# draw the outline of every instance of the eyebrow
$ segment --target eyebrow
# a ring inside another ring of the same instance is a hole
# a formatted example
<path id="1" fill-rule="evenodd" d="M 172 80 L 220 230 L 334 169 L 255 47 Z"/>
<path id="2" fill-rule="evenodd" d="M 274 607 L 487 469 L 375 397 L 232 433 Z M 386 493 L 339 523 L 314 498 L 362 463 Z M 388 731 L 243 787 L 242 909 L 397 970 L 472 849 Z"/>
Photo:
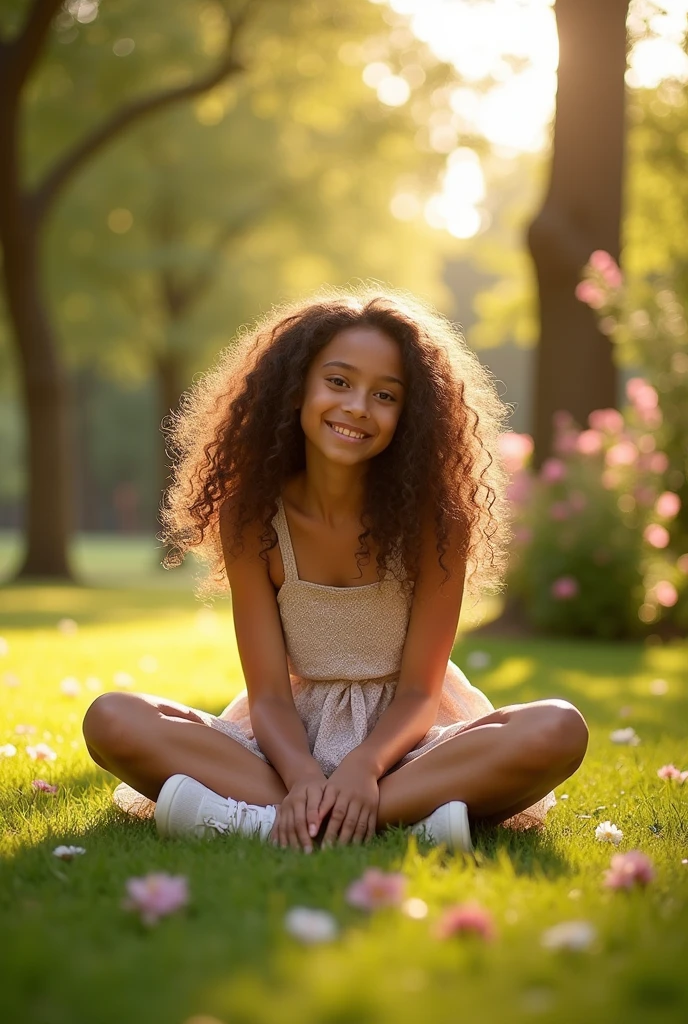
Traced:
<path id="1" fill-rule="evenodd" d="M 323 367 L 334 366 L 341 367 L 354 372 L 359 372 L 358 368 L 352 365 L 342 361 L 331 361 L 323 364 Z M 403 387 L 405 386 L 403 381 L 396 377 L 389 375 L 381 375 L 378 379 L 395 383 Z"/>

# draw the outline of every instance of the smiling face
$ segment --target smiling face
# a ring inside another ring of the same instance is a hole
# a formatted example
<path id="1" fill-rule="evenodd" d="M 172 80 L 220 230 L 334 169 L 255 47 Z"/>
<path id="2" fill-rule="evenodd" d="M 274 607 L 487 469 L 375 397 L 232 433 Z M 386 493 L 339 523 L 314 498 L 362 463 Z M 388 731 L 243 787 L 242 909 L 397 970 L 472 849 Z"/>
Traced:
<path id="1" fill-rule="evenodd" d="M 376 328 L 363 326 L 348 328 L 340 332 L 318 353 L 310 367 L 306 378 L 301 409 L 301 423 L 307 442 L 330 461 L 345 465 L 367 461 L 382 452 L 391 443 L 403 406 L 406 380 L 401 353 L 397 342 Z"/>

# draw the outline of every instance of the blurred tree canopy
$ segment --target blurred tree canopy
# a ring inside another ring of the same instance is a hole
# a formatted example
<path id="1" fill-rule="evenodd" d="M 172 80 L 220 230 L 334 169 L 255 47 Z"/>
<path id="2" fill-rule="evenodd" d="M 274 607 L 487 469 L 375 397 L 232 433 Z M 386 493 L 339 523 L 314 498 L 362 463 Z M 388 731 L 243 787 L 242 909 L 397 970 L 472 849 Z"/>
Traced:
<path id="1" fill-rule="evenodd" d="M 438 299 L 443 239 L 437 232 L 391 216 L 390 201 L 400 183 L 431 191 L 443 158 L 418 144 L 413 98 L 449 100 L 439 87 L 450 74 L 412 35 L 400 17 L 362 0 L 334 6 L 325 0 L 207 2 L 196 5 L 128 0 L 100 7 L 96 0 L 38 0 L 32 5 L 15 2 L 2 11 L 2 36 L 25 63 L 35 61 L 41 42 L 26 51 L 27 31 L 38 26 L 46 34 L 45 51 L 24 89 L 22 122 L 8 138 L 13 145 L 21 136 L 22 160 L 17 159 L 12 184 L 24 197 L 12 213 L 5 202 L 5 245 L 17 289 L 17 262 L 6 246 L 22 212 L 28 229 L 17 252 L 27 260 L 22 294 L 33 288 L 35 303 L 14 301 L 9 277 L 6 282 L 16 338 L 23 337 L 23 375 L 29 431 L 28 572 L 66 574 L 69 483 L 61 359 L 52 337 L 52 313 L 70 363 L 129 378 L 157 377 L 161 415 L 177 402 L 180 391 L 240 324 L 274 302 L 331 282 L 373 276 Z M 362 66 L 387 61 L 402 94 L 384 106 L 361 78 Z M 51 511 L 42 499 L 46 488 L 55 496 Z M 50 25 L 39 25 L 49 9 L 56 13 Z M 191 101 L 172 107 L 165 97 Z M 51 209 L 46 246 L 42 233 Z"/>

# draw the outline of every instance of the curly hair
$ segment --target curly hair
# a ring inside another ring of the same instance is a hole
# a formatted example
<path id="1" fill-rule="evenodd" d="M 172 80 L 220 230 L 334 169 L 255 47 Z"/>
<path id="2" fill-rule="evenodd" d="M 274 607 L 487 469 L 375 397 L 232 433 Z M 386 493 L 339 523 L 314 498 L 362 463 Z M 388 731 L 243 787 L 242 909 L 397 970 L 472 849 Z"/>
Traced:
<path id="1" fill-rule="evenodd" d="M 433 514 L 439 564 L 447 572 L 443 559 L 451 536 L 458 536 L 467 566 L 466 589 L 471 594 L 500 588 L 508 528 L 505 503 L 506 480 L 498 449 L 499 434 L 508 411 L 498 396 L 493 379 L 450 322 L 416 300 L 393 292 L 367 288 L 344 292 L 333 290 L 300 304 L 275 310 L 223 351 L 215 367 L 195 382 L 167 426 L 169 449 L 176 467 L 162 508 L 163 540 L 168 546 L 165 566 L 177 566 L 192 547 L 210 569 L 202 588 L 205 593 L 226 589 L 227 581 L 220 535 L 220 511 L 229 506 L 234 530 L 230 551 L 241 550 L 244 529 L 251 523 L 261 525 L 261 557 L 278 543 L 272 520 L 285 483 L 305 466 L 305 441 L 297 407 L 311 361 L 341 330 L 362 326 L 376 328 L 399 344 L 408 384 L 404 406 L 390 445 L 371 460 L 366 478 L 357 561 L 359 568 L 370 560 L 370 541 L 375 545 L 378 576 L 401 562 L 407 579 L 414 579 L 420 566 L 421 524 L 429 511 Z"/>

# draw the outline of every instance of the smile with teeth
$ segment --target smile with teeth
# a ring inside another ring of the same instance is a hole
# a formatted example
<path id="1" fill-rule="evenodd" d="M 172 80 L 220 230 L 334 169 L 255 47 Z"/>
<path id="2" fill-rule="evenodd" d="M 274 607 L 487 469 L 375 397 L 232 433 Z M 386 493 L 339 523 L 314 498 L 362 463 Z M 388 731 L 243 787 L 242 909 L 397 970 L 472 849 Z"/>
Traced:
<path id="1" fill-rule="evenodd" d="M 342 436 L 355 440 L 362 440 L 370 436 L 362 432 L 339 426 L 328 422 L 328 426 L 336 433 Z"/>

